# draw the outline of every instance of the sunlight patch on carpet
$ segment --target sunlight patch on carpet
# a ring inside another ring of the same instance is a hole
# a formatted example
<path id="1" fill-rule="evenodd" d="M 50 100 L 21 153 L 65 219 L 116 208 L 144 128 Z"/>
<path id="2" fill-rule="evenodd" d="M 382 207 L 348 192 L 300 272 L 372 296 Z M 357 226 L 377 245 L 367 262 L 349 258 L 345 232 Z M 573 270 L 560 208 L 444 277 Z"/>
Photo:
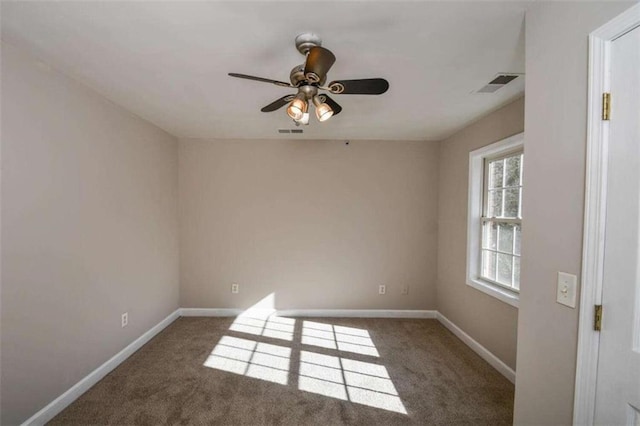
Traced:
<path id="1" fill-rule="evenodd" d="M 306 351 L 300 351 L 299 390 L 310 392 L 390 411 L 407 414 L 406 410 L 390 378 L 386 369 L 383 365 L 370 363 Z"/>
<path id="2" fill-rule="evenodd" d="M 384 365 L 303 350 L 299 350 L 300 359 L 298 375 L 293 377 L 293 387 L 297 377 L 298 390 L 403 414 L 407 412 Z M 204 366 L 222 371 L 285 385 L 289 385 L 292 348 L 258 341 L 224 335 L 204 362 Z M 371 338 L 369 330 L 304 320 L 302 324 L 300 339 L 302 345 L 379 358 L 379 353 Z M 296 320 L 277 316 L 273 292 L 235 318 L 228 330 L 235 332 L 276 339 L 293 342 Z"/>
<path id="3" fill-rule="evenodd" d="M 236 374 L 243 375 L 284 385 L 288 383 L 291 348 L 227 336 L 223 336 L 213 350 L 205 362 L 204 366 Z"/>
<path id="4" fill-rule="evenodd" d="M 350 327 L 339 326 L 311 321 L 304 320 L 303 325 L 301 343 L 303 344 L 330 349 L 336 349 L 342 351 L 377 357 L 380 356 L 367 330 Z"/>

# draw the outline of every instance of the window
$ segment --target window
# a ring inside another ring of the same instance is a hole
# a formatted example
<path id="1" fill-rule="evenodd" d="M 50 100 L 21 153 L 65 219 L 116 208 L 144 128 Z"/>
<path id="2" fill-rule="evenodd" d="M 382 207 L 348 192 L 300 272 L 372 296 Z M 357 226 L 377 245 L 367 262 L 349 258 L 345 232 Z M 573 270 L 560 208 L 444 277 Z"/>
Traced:
<path id="1" fill-rule="evenodd" d="M 523 159 L 523 134 L 519 134 L 470 153 L 468 236 L 467 261 L 467 283 L 477 289 L 517 307 L 520 284 L 520 247 L 522 223 Z"/>

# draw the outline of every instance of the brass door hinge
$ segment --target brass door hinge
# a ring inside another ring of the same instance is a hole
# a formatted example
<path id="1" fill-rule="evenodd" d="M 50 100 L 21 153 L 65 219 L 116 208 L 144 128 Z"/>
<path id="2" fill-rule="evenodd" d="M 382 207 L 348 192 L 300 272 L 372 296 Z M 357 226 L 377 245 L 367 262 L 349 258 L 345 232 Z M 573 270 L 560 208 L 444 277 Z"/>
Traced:
<path id="1" fill-rule="evenodd" d="M 610 120 L 611 108 L 611 94 L 606 92 L 604 94 L 603 92 L 602 103 L 602 120 Z"/>
<path id="2" fill-rule="evenodd" d="M 597 331 L 601 331 L 602 319 L 602 305 L 595 305 L 594 324 L 594 330 Z"/>

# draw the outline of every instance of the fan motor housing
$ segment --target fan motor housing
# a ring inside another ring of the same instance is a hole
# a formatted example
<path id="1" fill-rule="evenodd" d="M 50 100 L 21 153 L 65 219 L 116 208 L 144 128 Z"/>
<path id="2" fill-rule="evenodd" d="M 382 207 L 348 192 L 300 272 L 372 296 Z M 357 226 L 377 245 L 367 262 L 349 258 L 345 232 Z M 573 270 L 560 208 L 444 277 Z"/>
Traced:
<path id="1" fill-rule="evenodd" d="M 300 64 L 302 65 L 295 66 L 291 71 L 290 76 L 290 80 L 292 85 L 297 86 L 302 82 L 306 80 L 304 73 L 304 64 Z"/>
<path id="2" fill-rule="evenodd" d="M 310 99 L 314 97 L 318 93 L 318 89 L 316 86 L 310 85 L 304 85 L 298 88 L 299 92 L 304 93 L 307 99 Z"/>
<path id="3" fill-rule="evenodd" d="M 298 87 L 302 83 L 307 82 L 312 83 L 316 83 L 321 86 L 326 82 L 326 74 L 320 82 L 315 82 L 308 81 L 307 77 L 306 77 L 304 72 L 305 64 L 295 66 L 290 73 L 290 80 L 292 85 Z"/>

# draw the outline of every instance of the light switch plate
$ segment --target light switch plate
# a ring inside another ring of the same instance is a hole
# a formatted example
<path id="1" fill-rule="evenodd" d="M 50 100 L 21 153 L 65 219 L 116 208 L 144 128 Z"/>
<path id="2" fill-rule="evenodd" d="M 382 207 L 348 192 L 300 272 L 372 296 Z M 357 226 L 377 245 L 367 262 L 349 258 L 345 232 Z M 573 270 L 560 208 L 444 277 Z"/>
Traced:
<path id="1" fill-rule="evenodd" d="M 561 304 L 572 308 L 576 307 L 577 279 L 576 275 L 571 274 L 563 272 L 558 272 L 557 287 L 557 302 Z"/>

